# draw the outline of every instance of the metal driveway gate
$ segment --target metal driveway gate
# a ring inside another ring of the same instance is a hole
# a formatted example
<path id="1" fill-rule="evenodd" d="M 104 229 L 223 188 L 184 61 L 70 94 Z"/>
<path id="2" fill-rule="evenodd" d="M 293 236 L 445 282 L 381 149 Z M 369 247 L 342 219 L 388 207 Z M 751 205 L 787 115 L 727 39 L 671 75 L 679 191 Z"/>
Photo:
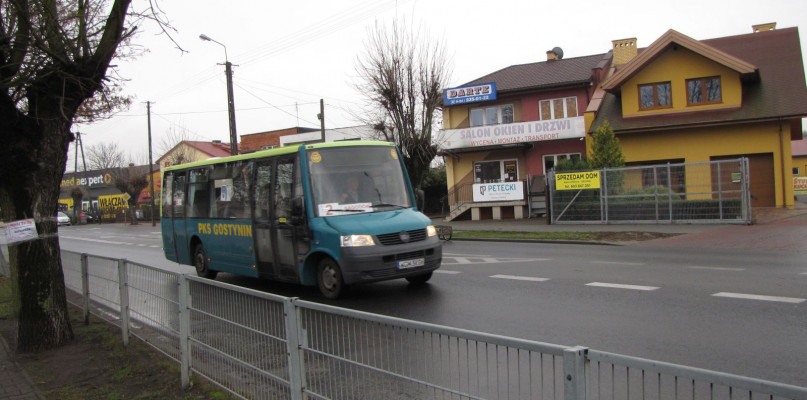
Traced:
<path id="1" fill-rule="evenodd" d="M 714 223 L 726 223 L 749 224 L 751 220 L 750 183 L 748 158 L 695 163 L 672 163 L 656 165 L 615 168 L 591 171 L 562 172 L 551 172 L 546 176 L 549 190 L 551 222 L 557 224 Z"/>

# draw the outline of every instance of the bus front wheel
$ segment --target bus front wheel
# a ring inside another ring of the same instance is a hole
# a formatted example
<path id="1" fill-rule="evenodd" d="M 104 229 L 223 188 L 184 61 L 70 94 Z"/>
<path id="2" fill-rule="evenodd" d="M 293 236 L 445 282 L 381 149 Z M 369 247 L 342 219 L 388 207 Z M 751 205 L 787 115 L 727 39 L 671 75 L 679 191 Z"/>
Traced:
<path id="1" fill-rule="evenodd" d="M 337 263 L 332 258 L 326 258 L 319 262 L 317 276 L 318 286 L 321 293 L 328 299 L 337 299 L 343 294 L 346 288 L 341 271 Z"/>
<path id="2" fill-rule="evenodd" d="M 213 271 L 208 268 L 207 264 L 207 260 L 206 253 L 202 244 L 200 243 L 196 245 L 194 252 L 194 265 L 198 276 L 209 279 L 215 279 L 217 275 L 217 271 Z"/>
<path id="3" fill-rule="evenodd" d="M 412 276 L 405 278 L 410 284 L 417 285 L 422 285 L 429 281 L 434 273 L 430 272 L 429 272 L 424 274 Z"/>

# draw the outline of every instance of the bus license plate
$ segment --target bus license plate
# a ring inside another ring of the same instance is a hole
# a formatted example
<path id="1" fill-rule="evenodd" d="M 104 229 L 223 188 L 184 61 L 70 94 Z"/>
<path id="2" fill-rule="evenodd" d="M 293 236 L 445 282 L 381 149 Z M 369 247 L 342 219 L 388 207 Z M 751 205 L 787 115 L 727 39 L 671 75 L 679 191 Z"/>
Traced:
<path id="1" fill-rule="evenodd" d="M 418 258 L 416 259 L 406 260 L 402 260 L 398 262 L 398 269 L 406 269 L 410 268 L 419 267 L 425 265 L 425 259 L 423 258 Z"/>

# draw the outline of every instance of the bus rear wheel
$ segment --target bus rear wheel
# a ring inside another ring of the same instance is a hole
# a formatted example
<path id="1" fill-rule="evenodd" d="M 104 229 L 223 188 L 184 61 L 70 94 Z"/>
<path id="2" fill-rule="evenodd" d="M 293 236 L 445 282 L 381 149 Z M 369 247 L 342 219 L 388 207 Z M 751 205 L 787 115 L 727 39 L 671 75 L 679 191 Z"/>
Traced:
<path id="1" fill-rule="evenodd" d="M 341 271 L 337 263 L 332 258 L 326 258 L 319 262 L 317 273 L 317 281 L 320 292 L 328 299 L 336 299 L 343 295 L 346 289 L 346 286 L 343 279 Z"/>
<path id="2" fill-rule="evenodd" d="M 213 271 L 208 268 L 207 264 L 207 260 L 206 253 L 202 244 L 200 243 L 196 245 L 194 252 L 194 265 L 198 276 L 209 279 L 215 279 L 217 275 L 217 271 Z"/>

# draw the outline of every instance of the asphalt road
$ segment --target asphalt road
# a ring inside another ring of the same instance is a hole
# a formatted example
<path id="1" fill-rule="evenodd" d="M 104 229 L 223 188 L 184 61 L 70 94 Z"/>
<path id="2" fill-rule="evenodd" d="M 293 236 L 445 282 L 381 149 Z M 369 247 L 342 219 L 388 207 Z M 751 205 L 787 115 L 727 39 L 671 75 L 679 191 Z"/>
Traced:
<path id="1" fill-rule="evenodd" d="M 580 345 L 606 351 L 710 369 L 807 387 L 804 366 L 807 362 L 807 266 L 805 253 L 746 249 L 684 248 L 666 244 L 623 246 L 474 242 L 454 240 L 444 246 L 444 265 L 426 287 L 414 288 L 402 280 L 355 287 L 348 298 L 326 303 L 387 315 L 563 345 Z M 109 225 L 60 228 L 60 242 L 63 249 L 122 258 L 179 272 L 193 273 L 193 268 L 168 262 L 163 258 L 159 230 L 146 226 Z M 315 289 L 220 274 L 220 280 L 284 295 L 325 302 Z"/>

